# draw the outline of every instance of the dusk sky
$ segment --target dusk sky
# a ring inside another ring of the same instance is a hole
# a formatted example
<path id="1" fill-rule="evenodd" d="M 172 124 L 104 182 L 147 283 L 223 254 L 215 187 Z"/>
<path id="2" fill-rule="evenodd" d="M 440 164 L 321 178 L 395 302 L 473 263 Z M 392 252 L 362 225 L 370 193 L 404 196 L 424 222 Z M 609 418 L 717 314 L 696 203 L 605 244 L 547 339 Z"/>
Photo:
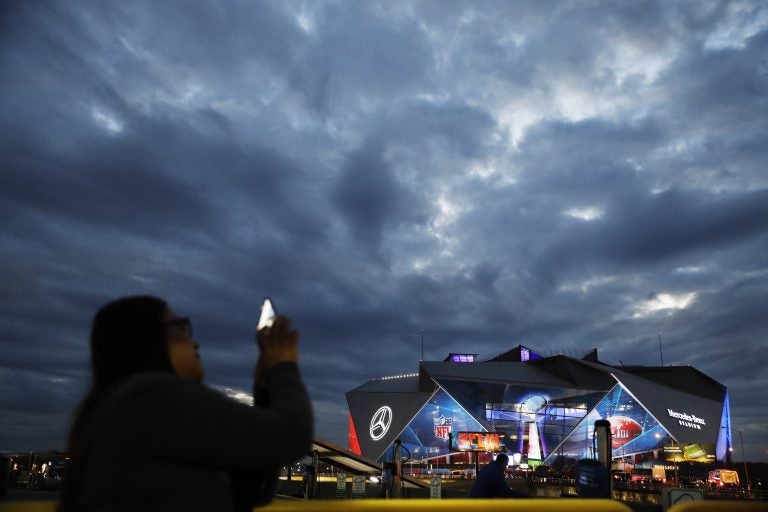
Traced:
<path id="1" fill-rule="evenodd" d="M 423 333 L 425 360 L 441 360 L 451 351 L 490 357 L 522 344 L 545 354 L 578 354 L 597 347 L 600 360 L 612 365 L 692 365 L 729 388 L 733 428 L 742 431 L 747 460 L 768 462 L 768 5 L 765 1 L 240 1 L 99 1 L 3 1 L 0 17 L 0 451 L 63 449 L 71 413 L 90 381 L 87 340 L 92 315 L 105 302 L 124 295 L 151 294 L 167 299 L 176 312 L 192 318 L 210 386 L 235 393 L 249 391 L 256 352 L 253 335 L 260 302 L 267 294 L 301 331 L 301 365 L 314 403 L 317 437 L 347 446 L 347 393 L 371 378 L 417 371 Z M 734 432 L 734 460 L 743 460 L 738 432 Z"/>

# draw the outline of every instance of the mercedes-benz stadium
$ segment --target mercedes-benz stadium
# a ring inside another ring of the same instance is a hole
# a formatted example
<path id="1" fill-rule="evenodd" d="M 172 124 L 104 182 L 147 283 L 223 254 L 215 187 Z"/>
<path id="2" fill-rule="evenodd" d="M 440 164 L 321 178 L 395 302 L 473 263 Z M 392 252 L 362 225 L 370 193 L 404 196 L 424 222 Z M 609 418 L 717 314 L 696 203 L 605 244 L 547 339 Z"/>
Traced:
<path id="1" fill-rule="evenodd" d="M 637 465 L 666 461 L 716 462 L 726 460 L 731 447 L 729 406 L 727 388 L 691 366 L 610 366 L 599 361 L 595 349 L 581 358 L 562 355 L 544 357 L 523 345 L 488 360 L 478 361 L 475 354 L 450 354 L 444 361 L 420 362 L 418 373 L 372 380 L 347 393 L 349 409 L 349 449 L 370 459 L 385 460 L 396 439 L 408 451 L 412 460 L 433 460 L 456 455 L 456 437 L 460 432 L 495 433 L 512 460 L 518 463 L 555 465 L 564 461 L 594 457 L 594 421 L 606 419 L 611 424 L 613 458 Z"/>

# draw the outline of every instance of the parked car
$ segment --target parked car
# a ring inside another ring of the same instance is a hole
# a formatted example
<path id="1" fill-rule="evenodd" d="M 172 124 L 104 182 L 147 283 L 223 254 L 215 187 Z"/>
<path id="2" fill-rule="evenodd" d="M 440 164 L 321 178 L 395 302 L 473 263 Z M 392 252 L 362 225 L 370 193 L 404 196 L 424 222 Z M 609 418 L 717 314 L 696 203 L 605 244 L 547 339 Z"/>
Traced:
<path id="1" fill-rule="evenodd" d="M 41 487 L 48 490 L 58 490 L 62 487 L 65 474 L 65 468 L 50 468 L 45 474 L 42 479 Z"/>
<path id="2" fill-rule="evenodd" d="M 611 473 L 612 480 L 615 482 L 626 482 L 630 480 L 630 473 L 623 470 L 612 470 Z"/>
<path id="3" fill-rule="evenodd" d="M 15 473 L 13 483 L 13 487 L 18 488 L 25 488 L 29 486 L 30 480 L 30 472 L 27 470 L 19 470 Z"/>
<path id="4" fill-rule="evenodd" d="M 636 468 L 631 470 L 630 477 L 630 482 L 634 484 L 659 484 L 664 482 L 666 478 L 666 474 L 664 469 L 660 467 L 656 467 L 652 468 Z"/>

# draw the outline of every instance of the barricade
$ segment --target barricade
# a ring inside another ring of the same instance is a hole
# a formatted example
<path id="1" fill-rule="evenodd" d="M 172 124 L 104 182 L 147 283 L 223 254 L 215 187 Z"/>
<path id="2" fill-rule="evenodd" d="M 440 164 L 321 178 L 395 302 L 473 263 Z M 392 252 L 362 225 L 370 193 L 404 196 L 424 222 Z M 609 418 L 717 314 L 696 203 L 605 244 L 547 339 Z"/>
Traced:
<path id="1" fill-rule="evenodd" d="M 620 502 L 603 499 L 529 499 L 503 499 L 490 500 L 468 499 L 433 500 L 423 499 L 399 500 L 317 500 L 312 501 L 298 500 L 277 500 L 265 507 L 253 511 L 275 512 L 408 512 L 432 510 L 462 512 L 474 510 L 485 512 L 629 512 L 631 508 Z M 703 501 L 682 503 L 671 507 L 667 512 L 756 512 L 768 510 L 767 502 L 757 502 L 707 500 Z M 0 512 L 55 512 L 56 502 L 50 501 L 9 501 L 1 500 L 0 505 Z"/>
<path id="2" fill-rule="evenodd" d="M 432 511 L 466 512 L 474 510 L 486 512 L 631 512 L 631 508 L 622 503 L 604 499 L 550 499 L 542 498 L 500 499 L 464 499 L 442 500 L 417 499 L 399 500 L 326 500 L 306 502 L 294 502 L 276 501 L 261 510 L 267 512 L 409 512 L 434 510 Z"/>
<path id="3" fill-rule="evenodd" d="M 0 501 L 0 512 L 55 512 L 56 508 L 56 502 L 48 501 Z"/>
<path id="4" fill-rule="evenodd" d="M 760 511 L 764 512 L 768 511 L 768 502 L 764 501 L 733 501 L 711 500 L 704 500 L 702 501 L 693 501 L 684 503 L 680 503 L 669 508 L 667 512 L 719 512 L 723 511 L 732 512 L 756 512 Z"/>
<path id="5" fill-rule="evenodd" d="M 275 500 L 268 506 L 253 510 L 267 512 L 385 512 L 442 511 L 466 512 L 473 510 L 487 512 L 631 512 L 631 508 L 619 502 L 602 499 L 527 499 L 461 499 L 439 500 L 420 499 L 398 500 Z M 55 512 L 55 502 L 4 502 L 0 501 L 0 512 Z"/>

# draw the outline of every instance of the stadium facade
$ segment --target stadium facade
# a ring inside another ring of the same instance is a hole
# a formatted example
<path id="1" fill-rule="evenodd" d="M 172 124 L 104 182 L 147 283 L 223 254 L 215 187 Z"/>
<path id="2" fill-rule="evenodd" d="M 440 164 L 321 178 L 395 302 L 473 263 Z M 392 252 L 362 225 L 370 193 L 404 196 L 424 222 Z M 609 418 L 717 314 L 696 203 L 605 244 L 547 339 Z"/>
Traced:
<path id="1" fill-rule="evenodd" d="M 349 409 L 349 446 L 352 451 L 372 459 L 387 460 L 393 443 L 398 439 L 416 461 L 449 456 L 454 453 L 450 440 L 460 432 L 497 432 L 512 460 L 532 464 L 561 465 L 563 460 L 593 458 L 594 422 L 602 418 L 611 422 L 613 458 L 636 464 L 669 461 L 713 462 L 727 460 L 731 446 L 731 429 L 727 388 L 691 366 L 612 366 L 599 362 L 596 349 L 581 358 L 561 355 L 545 357 L 522 345 L 488 360 L 479 362 L 474 354 L 451 354 L 445 361 L 419 362 L 419 373 L 373 380 L 347 393 Z"/>

